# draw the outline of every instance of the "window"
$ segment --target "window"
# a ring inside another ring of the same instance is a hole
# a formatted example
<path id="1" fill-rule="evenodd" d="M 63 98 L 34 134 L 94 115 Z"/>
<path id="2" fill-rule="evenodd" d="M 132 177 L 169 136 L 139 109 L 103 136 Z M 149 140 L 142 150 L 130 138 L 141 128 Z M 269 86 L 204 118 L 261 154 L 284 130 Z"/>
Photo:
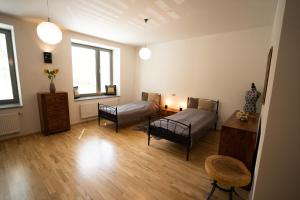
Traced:
<path id="1" fill-rule="evenodd" d="M 18 85 L 16 67 L 16 65 L 14 53 L 12 35 L 12 31 L 13 30 L 9 29 L 0 28 L 0 105 L 16 104 L 20 104 Z"/>
<path id="2" fill-rule="evenodd" d="M 105 92 L 105 85 L 111 85 L 113 82 L 112 54 L 112 50 L 75 43 L 72 43 L 72 55 L 73 77 L 73 86 L 78 88 L 78 93 L 82 96 L 92 96 L 99 95 Z"/>

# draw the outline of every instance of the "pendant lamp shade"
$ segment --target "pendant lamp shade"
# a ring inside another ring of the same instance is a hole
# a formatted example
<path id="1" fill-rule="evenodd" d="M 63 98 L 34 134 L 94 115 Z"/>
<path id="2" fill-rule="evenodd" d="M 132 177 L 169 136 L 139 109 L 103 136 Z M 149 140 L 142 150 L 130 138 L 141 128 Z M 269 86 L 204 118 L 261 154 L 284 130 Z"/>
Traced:
<path id="1" fill-rule="evenodd" d="M 62 33 L 59 27 L 53 23 L 52 24 L 49 20 L 48 22 L 41 22 L 37 27 L 37 33 L 39 38 L 44 42 L 48 44 L 53 45 L 58 44 L 62 39 Z"/>
<path id="2" fill-rule="evenodd" d="M 151 57 L 151 50 L 148 48 L 144 47 L 139 50 L 139 55 L 141 59 L 146 60 L 150 59 Z"/>
<path id="3" fill-rule="evenodd" d="M 37 34 L 40 39 L 44 42 L 48 44 L 53 45 L 58 44 L 62 39 L 62 32 L 58 26 L 51 22 L 50 23 L 49 8 L 49 4 L 48 0 L 46 0 L 47 9 L 48 17 L 48 21 L 39 23 L 37 27 Z"/>
<path id="4" fill-rule="evenodd" d="M 144 60 L 146 60 L 150 59 L 152 54 L 150 49 L 146 47 L 148 45 L 145 45 L 145 47 L 140 48 L 139 53 L 140 58 Z M 146 23 L 150 20 L 147 18 L 144 19 L 145 24 L 148 24 Z"/>

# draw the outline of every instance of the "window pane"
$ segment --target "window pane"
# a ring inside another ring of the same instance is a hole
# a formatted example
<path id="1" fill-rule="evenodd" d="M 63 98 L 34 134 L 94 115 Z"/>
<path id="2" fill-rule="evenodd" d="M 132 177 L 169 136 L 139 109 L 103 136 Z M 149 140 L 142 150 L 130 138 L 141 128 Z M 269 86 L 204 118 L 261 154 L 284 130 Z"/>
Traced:
<path id="1" fill-rule="evenodd" d="M 5 34 L 1 33 L 0 34 L 0 92 L 0 100 L 9 100 L 13 99 L 13 92 L 12 88 L 10 72 L 8 54 L 7 49 L 6 38 Z"/>
<path id="2" fill-rule="evenodd" d="M 86 48 L 72 46 L 72 55 L 73 77 L 73 87 L 78 86 L 78 90 L 79 94 L 84 94 L 95 93 L 97 92 L 96 79 L 96 65 L 95 50 Z"/>
<path id="3" fill-rule="evenodd" d="M 110 75 L 111 73 L 111 65 L 110 52 L 104 51 L 100 51 L 100 72 L 101 78 L 100 76 L 101 84 L 101 92 L 105 92 L 105 85 L 110 85 L 111 83 L 111 79 Z"/>

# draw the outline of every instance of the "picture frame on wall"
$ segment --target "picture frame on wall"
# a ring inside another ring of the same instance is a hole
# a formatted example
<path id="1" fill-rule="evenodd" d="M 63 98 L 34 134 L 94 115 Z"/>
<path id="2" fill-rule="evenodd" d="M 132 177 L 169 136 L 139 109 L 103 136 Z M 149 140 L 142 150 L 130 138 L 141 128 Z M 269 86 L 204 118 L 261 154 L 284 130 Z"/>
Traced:
<path id="1" fill-rule="evenodd" d="M 270 69 L 272 58 L 273 50 L 273 46 L 271 46 L 271 47 L 268 54 L 267 65 L 265 76 L 264 87 L 262 98 L 262 104 L 266 103 L 265 102 L 266 95 L 268 86 L 268 81 L 269 77 Z"/>

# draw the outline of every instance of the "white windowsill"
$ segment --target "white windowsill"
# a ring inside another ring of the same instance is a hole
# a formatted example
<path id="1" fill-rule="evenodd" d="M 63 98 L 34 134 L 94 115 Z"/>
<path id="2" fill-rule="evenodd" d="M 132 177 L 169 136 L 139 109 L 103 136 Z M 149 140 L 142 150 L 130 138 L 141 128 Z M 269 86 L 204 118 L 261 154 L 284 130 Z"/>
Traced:
<path id="1" fill-rule="evenodd" d="M 22 108 L 23 106 L 24 105 L 18 103 L 16 104 L 8 104 L 0 105 L 0 110 L 5 109 L 11 109 L 18 108 Z"/>
<path id="2" fill-rule="evenodd" d="M 117 98 L 121 97 L 117 95 L 99 95 L 101 96 L 96 96 L 84 97 L 74 98 L 75 103 L 77 101 L 84 101 L 88 100 L 101 99 L 116 98 Z"/>

